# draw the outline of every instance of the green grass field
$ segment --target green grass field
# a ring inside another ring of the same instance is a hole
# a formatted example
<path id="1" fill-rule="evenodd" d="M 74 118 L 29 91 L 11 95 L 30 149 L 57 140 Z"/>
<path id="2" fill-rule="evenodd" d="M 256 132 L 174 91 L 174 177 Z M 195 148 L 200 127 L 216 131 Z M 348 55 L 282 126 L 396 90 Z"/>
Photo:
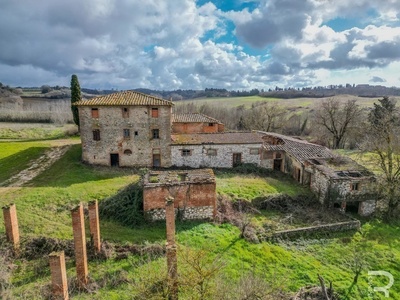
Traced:
<path id="1" fill-rule="evenodd" d="M 232 97 L 210 98 L 202 98 L 191 100 L 177 101 L 175 105 L 179 105 L 189 103 L 193 103 L 199 105 L 206 104 L 231 107 L 236 107 L 242 105 L 248 108 L 254 103 L 261 102 L 270 102 L 278 104 L 288 108 L 291 110 L 302 109 L 310 109 L 314 108 L 317 104 L 331 97 L 323 98 L 299 98 L 287 99 L 269 98 L 257 96 L 250 96 L 246 97 Z M 382 98 L 383 97 L 369 98 L 347 95 L 339 95 L 334 97 L 340 100 L 340 101 L 355 100 L 363 107 L 372 107 L 373 103 Z M 397 99 L 400 99 L 400 97 L 393 97 Z"/>
<path id="2" fill-rule="evenodd" d="M 368 222 L 363 221 L 362 233 L 344 233 L 334 238 L 323 237 L 311 240 L 299 240 L 291 242 L 252 244 L 239 237 L 239 229 L 232 225 L 195 222 L 177 222 L 177 240 L 180 246 L 178 261 L 182 280 L 192 279 L 181 286 L 181 299 L 200 299 L 193 285 L 196 272 L 191 264 L 185 261 L 185 253 L 192 251 L 206 269 L 217 265 L 219 271 L 210 279 L 208 289 L 214 294 L 205 299 L 231 299 L 238 299 L 239 289 L 251 285 L 242 278 L 255 278 L 272 290 L 281 290 L 286 293 L 295 293 L 301 286 L 318 285 L 317 274 L 321 274 L 326 281 L 331 280 L 341 299 L 385 299 L 382 293 L 372 293 L 368 281 L 377 286 L 384 286 L 386 281 L 381 277 L 368 277 L 368 270 L 384 270 L 390 272 L 396 280 L 400 277 L 400 224 L 390 225 L 373 220 Z M 71 240 L 72 236 L 70 209 L 80 202 L 86 203 L 94 199 L 101 201 L 116 194 L 128 185 L 139 181 L 138 171 L 129 169 L 116 169 L 88 166 L 80 162 L 81 145 L 73 145 L 66 155 L 45 172 L 23 187 L 11 190 L 0 189 L 0 206 L 16 203 L 22 238 L 42 236 Z M 133 255 L 119 260 L 91 260 L 89 266 L 90 278 L 98 283 L 93 293 L 73 293 L 72 299 L 162 299 L 150 296 L 149 286 L 155 287 L 165 278 L 166 262 L 164 257 L 142 257 Z M 218 192 L 235 198 L 248 200 L 273 193 L 286 193 L 293 195 L 304 192 L 304 188 L 289 179 L 251 175 L 242 175 L 224 171 L 217 173 Z M 47 257 L 34 260 L 19 259 L 12 263 L 15 267 L 11 279 L 12 299 L 40 299 L 50 280 Z M 132 243 L 147 245 L 152 242 L 161 245 L 165 244 L 165 225 L 161 222 L 131 226 L 125 226 L 113 220 L 101 220 L 101 233 L 104 240 L 117 242 L 121 244 Z M 0 161 L 9 158 L 8 164 L 0 164 L 1 174 L 11 174 L 25 165 L 13 166 L 14 155 L 25 155 L 25 162 L 37 156 L 36 147 L 43 151 L 50 146 L 47 141 L 39 142 L 14 142 L 2 143 L 0 147 Z M 400 299 L 400 287 L 396 282 L 390 290 L 391 299 Z M 353 285 L 354 269 L 361 260 L 362 271 L 357 283 Z M 67 272 L 70 279 L 75 275 L 73 259 L 67 259 Z M 0 234 L 4 235 L 4 224 L 0 221 Z"/>

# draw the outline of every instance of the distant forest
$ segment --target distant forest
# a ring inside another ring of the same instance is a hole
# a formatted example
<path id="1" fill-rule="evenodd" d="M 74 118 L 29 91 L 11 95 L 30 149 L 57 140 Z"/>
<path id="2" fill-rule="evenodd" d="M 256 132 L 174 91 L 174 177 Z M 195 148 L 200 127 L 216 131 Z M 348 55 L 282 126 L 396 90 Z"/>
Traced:
<path id="1" fill-rule="evenodd" d="M 221 88 L 206 88 L 203 90 L 192 90 L 194 89 L 184 90 L 181 89 L 168 91 L 164 90 L 157 90 L 141 88 L 132 89 L 136 91 L 176 101 L 200 98 L 225 97 L 234 97 L 255 96 L 288 99 L 293 98 L 316 98 L 329 97 L 346 94 L 362 97 L 400 96 L 400 88 L 396 87 L 387 87 L 379 85 L 360 84 L 358 85 L 344 84 L 346 85 L 335 85 L 297 88 L 289 87 L 282 88 L 277 86 L 273 89 L 263 90 L 265 89 L 237 90 L 229 90 Z M 0 91 L 6 91 L 25 97 L 38 97 L 56 99 L 65 98 L 69 98 L 69 87 L 62 87 L 58 86 L 52 87 L 45 85 L 41 87 L 18 87 L 14 88 L 4 85 L 0 81 Z M 107 90 L 80 88 L 85 98 L 90 98 L 94 96 L 119 92 L 115 89 Z M 26 93 L 33 92 L 33 94 Z"/>
<path id="2" fill-rule="evenodd" d="M 257 95 L 263 97 L 283 98 L 283 99 L 307 97 L 308 98 L 314 98 L 331 97 L 337 95 L 346 94 L 363 97 L 400 96 L 400 88 L 394 87 L 388 87 L 377 85 L 370 85 L 366 84 L 354 85 L 347 84 L 345 85 L 334 85 L 313 87 L 295 88 L 281 88 L 277 86 L 273 89 L 266 90 L 262 89 L 241 90 L 231 90 L 215 88 L 207 88 L 203 90 L 181 90 L 181 89 L 170 91 L 146 89 L 142 88 L 134 89 L 136 91 L 160 97 L 166 99 L 170 99 L 175 101 L 199 98 L 226 97 L 240 97 Z M 99 95 L 113 93 L 117 90 L 96 90 L 83 88 L 81 92 L 94 95 Z"/>

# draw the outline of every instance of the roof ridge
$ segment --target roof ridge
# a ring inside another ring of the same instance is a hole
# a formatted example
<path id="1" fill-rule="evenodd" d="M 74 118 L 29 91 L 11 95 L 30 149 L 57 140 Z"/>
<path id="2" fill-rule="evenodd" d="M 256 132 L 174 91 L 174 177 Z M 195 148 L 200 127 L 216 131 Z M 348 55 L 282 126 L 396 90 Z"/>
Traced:
<path id="1" fill-rule="evenodd" d="M 90 99 L 77 101 L 74 105 L 79 106 L 87 106 L 96 105 L 103 106 L 101 105 L 108 106 L 134 105 L 166 105 L 171 106 L 175 104 L 171 101 L 167 100 L 151 95 L 146 94 L 133 90 L 126 90 L 104 95 L 97 96 Z"/>

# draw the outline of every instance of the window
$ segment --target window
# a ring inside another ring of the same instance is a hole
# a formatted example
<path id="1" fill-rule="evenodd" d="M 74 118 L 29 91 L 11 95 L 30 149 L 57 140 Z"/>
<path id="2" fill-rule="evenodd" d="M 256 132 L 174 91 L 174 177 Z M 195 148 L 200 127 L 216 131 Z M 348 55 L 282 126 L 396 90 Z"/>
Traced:
<path id="1" fill-rule="evenodd" d="M 92 108 L 91 111 L 92 118 L 99 118 L 99 112 L 98 108 Z"/>
<path id="2" fill-rule="evenodd" d="M 159 135 L 159 129 L 153 129 L 152 132 L 152 138 L 155 139 L 159 139 L 160 138 Z"/>
<path id="3" fill-rule="evenodd" d="M 182 152 L 182 156 L 190 156 L 191 154 L 191 150 L 187 149 L 182 149 L 181 152 L 182 150 L 181 154 Z"/>
<path id="4" fill-rule="evenodd" d="M 131 155 L 132 153 L 133 152 L 129 149 L 125 149 L 127 150 L 124 150 L 124 154 L 127 155 Z"/>
<path id="5" fill-rule="evenodd" d="M 159 111 L 158 113 L 158 108 L 152 108 L 151 112 L 151 116 L 154 118 L 158 118 L 159 114 L 158 115 Z"/>
<path id="6" fill-rule="evenodd" d="M 257 148 L 251 148 L 250 150 L 250 154 L 253 155 L 258 155 L 259 153 L 259 149 Z"/>
<path id="7" fill-rule="evenodd" d="M 93 129 L 93 140 L 98 141 L 100 141 L 100 131 L 99 129 L 95 129 L 94 131 Z"/>
<path id="8" fill-rule="evenodd" d="M 351 183 L 351 190 L 354 191 L 358 191 L 359 189 L 359 183 Z"/>
<path id="9" fill-rule="evenodd" d="M 130 137 L 130 129 L 123 129 L 123 135 L 124 139 L 129 139 Z"/>
<path id="10" fill-rule="evenodd" d="M 207 155 L 210 156 L 216 156 L 217 154 L 217 150 L 215 149 L 207 149 Z"/>
<path id="11" fill-rule="evenodd" d="M 213 127 L 214 125 L 214 123 L 209 123 L 208 125 L 209 127 Z"/>
<path id="12" fill-rule="evenodd" d="M 122 110 L 122 114 L 123 118 L 128 118 L 129 116 L 129 109 L 126 107 L 125 106 Z"/>
<path id="13" fill-rule="evenodd" d="M 135 131 L 134 134 L 136 136 L 138 136 L 138 131 Z"/>
<path id="14" fill-rule="evenodd" d="M 182 182 L 182 181 L 186 181 L 187 179 L 187 175 L 189 174 L 185 173 L 179 173 L 178 176 L 178 180 Z"/>

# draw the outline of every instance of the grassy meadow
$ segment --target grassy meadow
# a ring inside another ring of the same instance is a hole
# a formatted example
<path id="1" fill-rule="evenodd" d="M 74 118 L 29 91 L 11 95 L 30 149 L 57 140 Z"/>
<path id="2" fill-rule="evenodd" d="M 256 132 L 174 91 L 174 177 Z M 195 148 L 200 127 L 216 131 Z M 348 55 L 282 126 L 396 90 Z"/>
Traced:
<path id="1" fill-rule="evenodd" d="M 390 290 L 390 299 L 400 299 L 400 286 L 397 281 L 400 277 L 400 224 L 389 225 L 375 220 L 363 220 L 362 230 L 357 233 L 343 233 L 333 237 L 322 236 L 318 239 L 252 244 L 239 237 L 239 229 L 233 225 L 202 222 L 177 222 L 178 259 L 181 282 L 180 299 L 200 299 L 194 262 L 198 262 L 207 274 L 211 274 L 206 281 L 208 293 L 204 299 L 244 299 L 244 291 L 250 287 L 268 289 L 273 293 L 279 291 L 287 297 L 306 285 L 318 285 L 318 274 L 322 275 L 326 281 L 331 280 L 341 299 L 385 299 L 382 293 L 374 293 L 369 286 L 383 286 L 387 283 L 383 276 L 368 277 L 368 270 L 386 270 L 395 277 L 395 284 Z M 80 163 L 81 148 L 77 143 L 58 161 L 46 171 L 21 188 L 0 188 L 0 206 L 16 203 L 22 239 L 42 236 L 70 241 L 72 237 L 70 209 L 79 203 L 97 199 L 101 202 L 110 197 L 118 197 L 127 186 L 138 182 L 141 170 L 95 167 Z M 90 260 L 89 270 L 92 283 L 90 293 L 72 291 L 71 299 L 162 299 L 153 293 L 166 274 L 166 261 L 164 256 L 149 256 L 129 255 L 120 259 Z M 293 196 L 308 192 L 289 178 L 284 177 L 239 174 L 232 171 L 217 171 L 217 193 L 236 199 L 252 200 L 257 197 L 280 193 L 287 193 Z M 49 287 L 50 279 L 47 257 L 36 259 L 21 258 L 14 261 L 9 293 L 10 299 L 40 299 Z M 112 219 L 101 219 L 101 239 L 124 245 L 132 243 L 143 245 L 165 245 L 165 226 L 162 222 L 144 223 L 128 226 Z M 0 181 L 25 168 L 30 160 L 36 158 L 56 141 L 41 140 L 35 141 L 9 141 L 0 143 Z M 75 275 L 74 261 L 67 258 L 67 271 L 70 281 Z M 355 271 L 359 267 L 361 271 L 358 281 L 354 283 Z M 4 235 L 4 224 L 0 221 L 0 235 Z M 270 299 L 280 299 L 274 293 Z"/>
<path id="2" fill-rule="evenodd" d="M 287 108 L 291 111 L 300 110 L 307 110 L 312 109 L 320 102 L 332 97 L 321 98 L 297 98 L 289 99 L 271 98 L 256 96 L 250 96 L 246 97 L 232 97 L 210 98 L 202 98 L 179 101 L 175 101 L 176 105 L 191 103 L 199 105 L 205 104 L 216 105 L 221 105 L 229 107 L 235 107 L 243 105 L 247 108 L 251 107 L 252 103 L 262 102 L 266 102 L 275 103 L 282 106 Z M 373 103 L 382 98 L 383 97 L 379 97 L 369 98 L 350 95 L 338 95 L 333 97 L 340 100 L 340 101 L 355 100 L 363 107 L 372 107 Z M 392 97 L 398 100 L 400 99 L 400 97 Z"/>

